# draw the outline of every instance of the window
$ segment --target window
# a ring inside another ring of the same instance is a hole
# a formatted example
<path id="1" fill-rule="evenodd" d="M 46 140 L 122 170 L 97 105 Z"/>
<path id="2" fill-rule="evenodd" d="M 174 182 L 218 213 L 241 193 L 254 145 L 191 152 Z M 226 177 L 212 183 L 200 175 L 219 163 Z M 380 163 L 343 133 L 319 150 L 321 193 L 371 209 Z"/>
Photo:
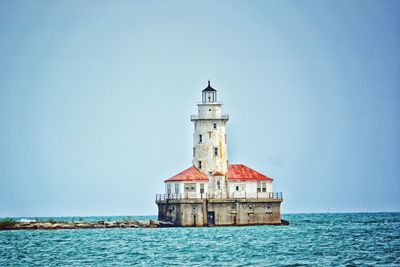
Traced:
<path id="1" fill-rule="evenodd" d="M 198 168 L 201 169 L 202 169 L 202 161 L 198 161 Z"/>
<path id="2" fill-rule="evenodd" d="M 257 191 L 258 193 L 263 192 L 265 192 L 263 193 L 267 192 L 266 182 L 257 181 Z"/>
<path id="3" fill-rule="evenodd" d="M 204 185 L 202 182 L 200 185 L 200 193 L 203 194 L 204 192 Z"/>
<path id="4" fill-rule="evenodd" d="M 217 129 L 217 123 L 215 121 L 213 124 L 213 128 L 216 129 Z"/>
<path id="5" fill-rule="evenodd" d="M 190 192 L 195 192 L 196 190 L 196 183 L 185 183 L 184 186 L 184 191 L 185 193 Z"/>
<path id="6" fill-rule="evenodd" d="M 179 194 L 179 184 L 177 183 L 175 183 L 175 194 Z"/>
<path id="7" fill-rule="evenodd" d="M 218 156 L 218 147 L 214 147 L 214 156 Z"/>
<path id="8" fill-rule="evenodd" d="M 202 135 L 200 133 L 199 138 L 199 143 L 202 143 Z"/>
<path id="9" fill-rule="evenodd" d="M 219 191 L 221 188 L 221 180 L 217 180 L 217 181 L 216 185 L 218 186 L 216 186 Z"/>
<path id="10" fill-rule="evenodd" d="M 268 213 L 272 213 L 272 204 L 267 204 L 266 208 L 266 212 Z"/>
<path id="11" fill-rule="evenodd" d="M 167 184 L 167 194 L 171 194 L 171 184 Z"/>
<path id="12" fill-rule="evenodd" d="M 193 147 L 193 157 L 195 157 L 195 147 Z"/>
<path id="13" fill-rule="evenodd" d="M 239 191 L 239 185 L 236 185 L 236 189 L 235 187 L 236 191 Z"/>
<path id="14" fill-rule="evenodd" d="M 227 142 L 227 135 L 225 133 L 224 137 L 225 145 Z"/>

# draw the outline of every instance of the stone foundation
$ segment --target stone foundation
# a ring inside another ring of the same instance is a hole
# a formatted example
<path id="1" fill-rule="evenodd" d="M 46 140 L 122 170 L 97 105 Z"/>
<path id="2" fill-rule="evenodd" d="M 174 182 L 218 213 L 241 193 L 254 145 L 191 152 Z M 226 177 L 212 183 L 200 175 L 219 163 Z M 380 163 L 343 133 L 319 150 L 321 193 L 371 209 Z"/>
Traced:
<path id="1" fill-rule="evenodd" d="M 158 220 L 163 221 L 170 221 L 176 226 L 213 226 L 250 225 L 273 224 L 277 225 L 281 224 L 280 207 L 282 199 L 259 198 L 261 199 L 177 199 L 157 200 L 158 210 Z"/>

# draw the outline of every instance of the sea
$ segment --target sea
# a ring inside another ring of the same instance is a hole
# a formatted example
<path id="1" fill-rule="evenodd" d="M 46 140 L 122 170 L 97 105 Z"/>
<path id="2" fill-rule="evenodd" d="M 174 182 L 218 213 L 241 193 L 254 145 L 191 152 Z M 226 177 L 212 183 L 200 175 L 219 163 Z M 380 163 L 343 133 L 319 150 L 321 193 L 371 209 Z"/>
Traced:
<path id="1" fill-rule="evenodd" d="M 400 266 L 400 213 L 323 213 L 319 214 L 283 214 L 282 218 L 290 222 L 290 226 L 277 226 L 267 225 L 261 226 L 219 227 L 151 228 L 74 229 L 64 230 L 22 230 L 0 231 L 0 266 L 175 266 Z M 156 219 L 156 216 L 111 216 L 105 217 L 58 217 L 54 220 L 111 220 L 134 219 Z M 15 218 L 18 220 L 35 218 Z M 43 220 L 48 218 L 37 218 Z"/>

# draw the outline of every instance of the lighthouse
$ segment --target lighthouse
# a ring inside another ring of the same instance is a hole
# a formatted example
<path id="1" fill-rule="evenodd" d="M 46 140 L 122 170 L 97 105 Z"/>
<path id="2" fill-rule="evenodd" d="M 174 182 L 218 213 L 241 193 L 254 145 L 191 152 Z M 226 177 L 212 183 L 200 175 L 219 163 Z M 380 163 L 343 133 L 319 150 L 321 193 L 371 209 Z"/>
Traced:
<path id="1" fill-rule="evenodd" d="M 222 104 L 218 101 L 216 89 L 212 87 L 209 80 L 207 87 L 201 91 L 201 101 L 197 106 L 197 114 L 190 117 L 194 125 L 192 166 L 165 180 L 165 194 L 156 194 L 156 202 L 159 210 L 158 214 L 159 220 L 169 221 L 178 226 L 244 225 L 267 224 L 281 224 L 280 205 L 283 200 L 282 193 L 272 191 L 272 178 L 243 164 L 231 164 L 228 160 L 228 146 L 226 125 L 229 119 L 228 115 L 222 113 Z"/>
<path id="2" fill-rule="evenodd" d="M 222 194 L 226 195 L 227 191 L 227 186 L 225 176 L 228 171 L 228 158 L 227 143 L 226 124 L 229 119 L 229 115 L 223 115 L 221 109 L 222 104 L 217 101 L 217 90 L 211 87 L 210 81 L 208 81 L 208 85 L 202 92 L 202 102 L 198 104 L 198 111 L 197 115 L 192 115 L 190 120 L 194 123 L 193 146 L 193 156 L 192 165 L 195 166 L 209 177 L 208 189 L 207 191 L 212 194 Z"/>

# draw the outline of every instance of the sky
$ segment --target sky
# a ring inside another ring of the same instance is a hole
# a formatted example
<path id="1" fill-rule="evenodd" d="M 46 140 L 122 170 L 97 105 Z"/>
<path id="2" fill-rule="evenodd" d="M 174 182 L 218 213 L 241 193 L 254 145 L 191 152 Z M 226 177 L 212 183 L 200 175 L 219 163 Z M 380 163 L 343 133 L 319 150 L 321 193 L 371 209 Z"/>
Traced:
<path id="1" fill-rule="evenodd" d="M 157 215 L 155 194 L 164 192 L 164 180 L 189 167 L 192 159 L 193 126 L 189 116 L 197 113 L 196 106 L 209 79 L 216 90 L 224 112 L 231 116 L 227 126 L 229 162 L 242 163 L 273 178 L 273 191 L 283 192 L 282 213 L 400 211 L 400 1 L 255 1 L 15 1 L 0 1 L 0 217 L 19 216 Z"/>

